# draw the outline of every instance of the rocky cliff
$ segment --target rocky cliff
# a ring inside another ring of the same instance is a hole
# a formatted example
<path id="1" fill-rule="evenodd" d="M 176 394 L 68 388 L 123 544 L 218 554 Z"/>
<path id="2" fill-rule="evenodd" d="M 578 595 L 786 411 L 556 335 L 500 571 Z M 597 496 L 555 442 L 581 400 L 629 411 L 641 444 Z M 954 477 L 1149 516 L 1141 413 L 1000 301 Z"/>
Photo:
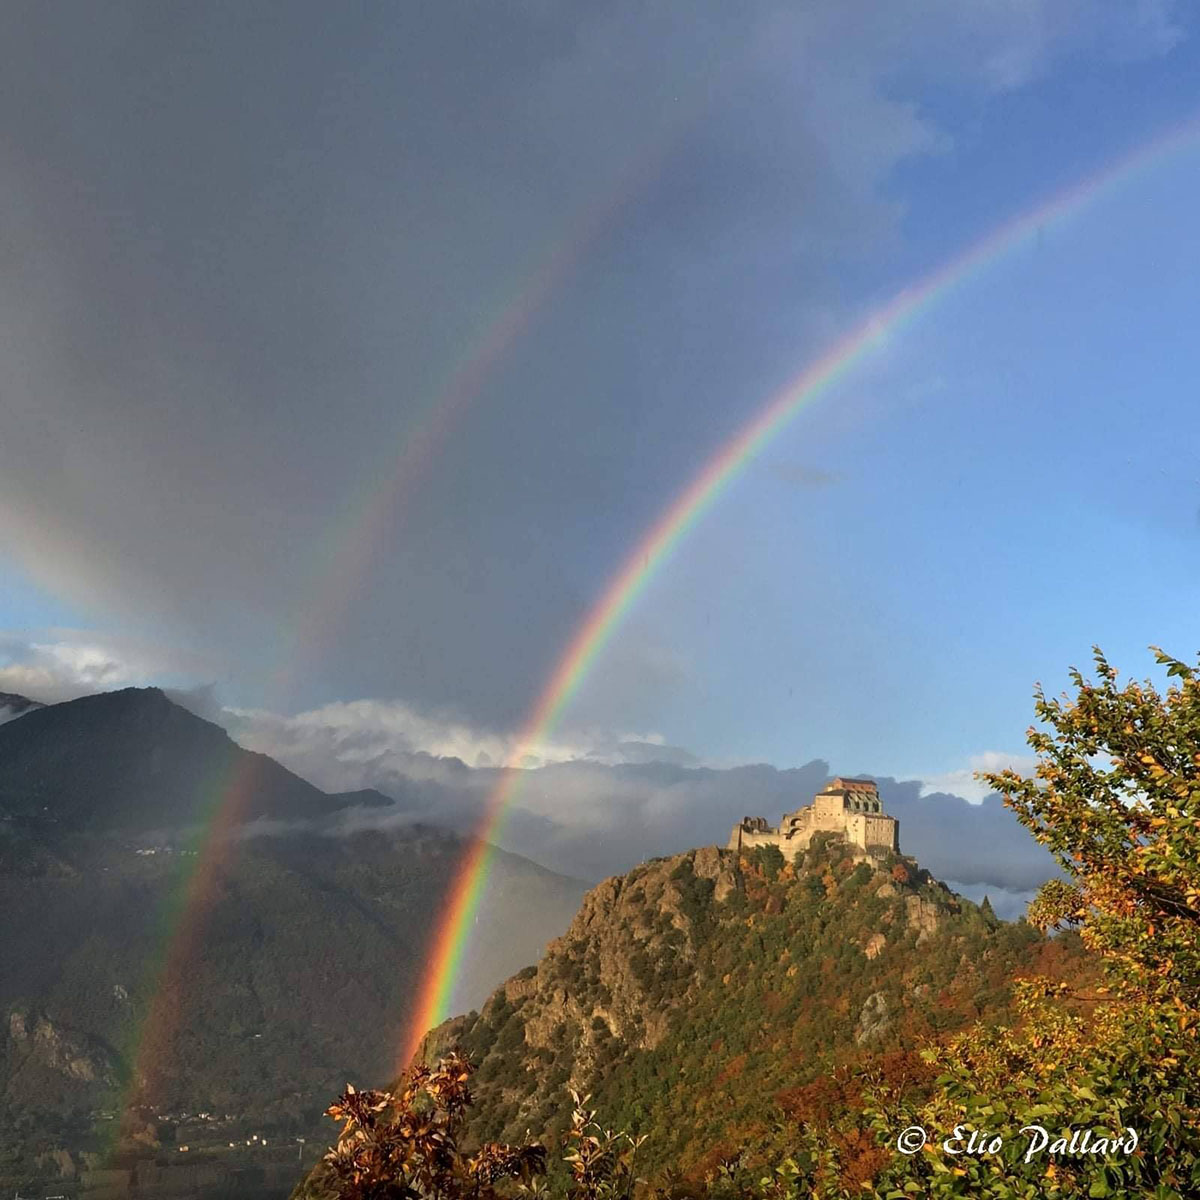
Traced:
<path id="1" fill-rule="evenodd" d="M 650 1134 L 649 1159 L 690 1167 L 779 1129 L 785 1096 L 818 1080 L 836 1066 L 874 1055 L 903 1055 L 927 1038 L 962 1026 L 986 1013 L 1005 1014 L 1012 976 L 1026 970 L 1076 969 L 1082 952 L 1073 938 L 1046 941 L 1024 923 L 1006 925 L 944 887 L 909 859 L 868 857 L 833 838 L 821 837 L 792 864 L 768 849 L 742 854 L 710 847 L 647 863 L 590 891 L 565 935 L 551 943 L 541 961 L 508 980 L 479 1011 L 446 1022 L 427 1037 L 422 1053 L 429 1060 L 456 1044 L 478 1063 L 475 1135 L 481 1138 L 553 1137 L 568 1112 L 568 1087 L 591 1094 L 606 1122 Z"/>

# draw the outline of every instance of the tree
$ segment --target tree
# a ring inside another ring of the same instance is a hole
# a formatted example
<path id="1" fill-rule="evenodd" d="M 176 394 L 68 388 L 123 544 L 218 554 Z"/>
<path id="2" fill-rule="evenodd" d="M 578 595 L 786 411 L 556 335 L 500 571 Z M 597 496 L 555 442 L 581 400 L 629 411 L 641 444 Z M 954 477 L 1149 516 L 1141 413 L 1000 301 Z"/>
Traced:
<path id="1" fill-rule="evenodd" d="M 785 864 L 785 858 L 779 847 L 773 844 L 768 844 L 757 848 L 760 867 L 768 880 L 773 881 L 777 879 Z"/>
<path id="2" fill-rule="evenodd" d="M 546 1183 L 547 1153 L 539 1143 L 516 1146 L 487 1142 L 469 1157 L 458 1147 L 472 1099 L 467 1083 L 474 1069 L 468 1060 L 455 1050 L 432 1069 L 423 1065 L 411 1067 L 393 1091 L 358 1091 L 350 1085 L 326 1114 L 344 1123 L 336 1145 L 295 1196 L 334 1197 L 338 1200 L 497 1200 L 514 1192 L 495 1189 L 505 1181 L 516 1181 L 516 1193 L 532 1200 L 547 1200 L 552 1194 L 570 1200 L 631 1200 L 638 1182 L 634 1167 L 636 1152 L 646 1139 L 602 1128 L 587 1105 L 590 1098 L 571 1092 L 574 1105 L 564 1161 L 570 1177 L 564 1188 L 551 1192 Z"/>
<path id="3" fill-rule="evenodd" d="M 1032 777 L 1009 770 L 983 776 L 1062 866 L 1069 878 L 1046 883 L 1029 911 L 1030 921 L 1042 927 L 1074 926 L 1105 967 L 1108 986 L 1083 988 L 1030 979 L 1018 989 L 1022 1020 L 1013 1028 L 978 1027 L 943 1048 L 929 1047 L 925 1055 L 942 1072 L 937 1096 L 916 1115 L 878 1105 L 873 1116 L 881 1141 L 910 1121 L 933 1130 L 989 1129 L 1006 1133 L 1003 1151 L 992 1157 L 915 1155 L 909 1165 L 889 1168 L 892 1183 L 917 1181 L 924 1195 L 1010 1198 L 1029 1196 L 1133 1196 L 1169 1200 L 1200 1194 L 1200 1051 L 1196 1036 L 1200 980 L 1200 677 L 1197 669 L 1154 649 L 1171 682 L 1161 694 L 1150 681 L 1117 686 L 1117 673 L 1096 648 L 1094 682 L 1072 671 L 1076 695 L 1053 700 L 1036 690 L 1036 713 L 1043 727 L 1028 731 L 1038 761 Z M 1024 1158 L 1028 1142 L 1014 1135 L 1032 1121 L 1059 1137 L 1081 1127 L 1114 1135 L 1133 1128 L 1140 1138 L 1136 1153 Z"/>
<path id="4" fill-rule="evenodd" d="M 1200 998 L 1200 681 L 1196 669 L 1152 647 L 1173 682 L 1162 695 L 1150 681 L 1117 687 L 1117 673 L 1097 647 L 1094 652 L 1098 680 L 1093 682 L 1072 671 L 1077 696 L 1048 700 L 1039 687 L 1035 710 L 1047 729 L 1030 729 L 1027 740 L 1039 756 L 1034 778 L 1023 778 L 1012 771 L 983 775 L 1072 877 L 1071 882 L 1055 881 L 1042 889 L 1030 918 L 1046 926 L 1062 923 L 1078 926 L 1085 943 L 1119 968 L 1121 988 L 1166 999 L 1182 1013 L 1194 1011 Z"/>

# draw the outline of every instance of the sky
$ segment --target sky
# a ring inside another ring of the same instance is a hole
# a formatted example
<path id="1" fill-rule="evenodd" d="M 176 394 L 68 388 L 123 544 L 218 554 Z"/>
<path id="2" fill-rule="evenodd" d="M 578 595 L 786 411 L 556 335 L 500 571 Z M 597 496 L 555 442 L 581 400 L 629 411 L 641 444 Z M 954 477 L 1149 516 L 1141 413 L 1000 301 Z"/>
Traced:
<path id="1" fill-rule="evenodd" d="M 48 701 L 132 683 L 191 690 L 196 706 L 296 767 L 417 784 L 441 757 L 485 773 L 502 761 L 575 630 L 640 537 L 696 473 L 784 384 L 879 305 L 1011 220 L 1200 114 L 1200 36 L 1187 5 L 1079 0 L 564 5 L 512 4 L 11 5 L 0 57 L 0 613 L 0 688 Z M 576 764 L 576 775 L 657 761 L 687 770 L 763 763 L 784 771 L 817 761 L 979 801 L 975 769 L 1023 761 L 1035 681 L 1057 691 L 1098 642 L 1123 671 L 1148 674 L 1151 642 L 1188 657 L 1200 595 L 1200 494 L 1198 136 L 1130 173 L 962 281 L 860 362 L 764 448 L 656 572 L 531 764 Z M 579 837 L 596 805 L 615 804 L 610 781 L 547 800 Z M 668 827 L 679 838 L 695 823 L 685 803 Z"/>

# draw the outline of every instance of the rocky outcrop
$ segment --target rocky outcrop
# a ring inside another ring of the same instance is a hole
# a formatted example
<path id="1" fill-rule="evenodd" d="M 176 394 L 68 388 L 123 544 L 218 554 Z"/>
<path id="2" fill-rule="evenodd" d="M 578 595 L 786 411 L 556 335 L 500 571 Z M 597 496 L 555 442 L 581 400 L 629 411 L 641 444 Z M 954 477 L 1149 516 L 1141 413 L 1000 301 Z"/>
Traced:
<path id="1" fill-rule="evenodd" d="M 624 877 L 610 878 L 589 892 L 565 936 L 550 943 L 534 977 L 504 988 L 510 1000 L 522 995 L 532 1000 L 536 1013 L 525 1020 L 525 1041 L 532 1048 L 549 1048 L 562 1026 L 589 1026 L 594 1017 L 596 993 L 600 994 L 605 1024 L 612 1034 L 634 1048 L 654 1049 L 665 1031 L 669 1011 L 684 1000 L 685 995 L 649 998 L 648 962 L 666 955 L 685 962 L 694 958 L 695 947 L 686 891 L 689 879 L 710 882 L 714 899 L 717 882 L 725 882 L 725 895 L 730 894 L 733 856 L 712 846 L 647 864 Z"/>
<path id="2" fill-rule="evenodd" d="M 874 992 L 868 997 L 859 1013 L 855 1037 L 856 1044 L 861 1044 L 884 1033 L 891 1024 L 891 1017 L 887 1000 L 882 992 Z"/>
<path id="3" fill-rule="evenodd" d="M 662 1044 L 699 982 L 694 973 L 700 922 L 721 921 L 726 902 L 743 891 L 737 852 L 710 846 L 642 864 L 627 875 L 607 879 L 588 892 L 566 933 L 549 944 L 540 963 L 513 976 L 492 995 L 478 1015 L 450 1020 L 427 1035 L 419 1055 L 431 1062 L 453 1045 L 466 1044 L 478 1033 L 481 1054 L 502 1041 L 505 1075 L 524 1072 L 544 1075 L 547 1062 L 568 1062 L 566 1084 L 586 1092 L 601 1053 L 654 1051 Z M 889 904 L 875 929 L 869 929 L 859 944 L 865 957 L 873 962 L 915 933 L 918 945 L 936 933 L 948 910 L 935 891 L 936 883 L 913 862 L 901 878 L 851 846 L 838 849 L 849 864 L 868 863 L 875 873 L 866 890 Z M 894 1020 L 883 992 L 873 992 L 861 1010 L 854 1033 L 859 1043 L 880 1035 Z M 505 1093 L 505 1102 L 526 1104 L 516 1089 Z M 776 899 L 764 899 L 763 913 L 779 912 Z M 795 978 L 802 968 L 791 963 L 784 978 Z M 784 874 L 791 879 L 800 867 L 787 863 Z M 731 986 L 733 976 L 726 974 L 723 986 Z"/>
<path id="4" fill-rule="evenodd" d="M 570 1089 L 588 1094 L 601 1114 L 636 1114 L 655 1128 L 660 1164 L 706 1164 L 716 1121 L 730 1117 L 723 1130 L 733 1143 L 751 1123 L 766 1129 L 777 1102 L 781 1062 L 810 1079 L 831 1062 L 852 1061 L 857 1045 L 869 1056 L 958 1028 L 978 1016 L 981 993 L 999 1013 L 1007 1002 L 999 988 L 982 993 L 972 965 L 987 962 L 990 981 L 1024 969 L 1037 952 L 1035 931 L 999 938 L 970 902 L 958 899 L 911 859 L 862 855 L 839 839 L 823 838 L 789 861 L 767 847 L 742 853 L 710 847 L 642 864 L 624 877 L 608 879 L 589 892 L 565 935 L 551 943 L 540 963 L 512 977 L 476 1012 L 443 1024 L 424 1043 L 426 1062 L 455 1045 L 477 1068 L 472 1084 L 476 1105 L 468 1139 L 512 1142 L 528 1135 L 559 1136 L 570 1113 Z"/>
<path id="5" fill-rule="evenodd" d="M 651 860 L 624 876 L 607 879 L 588 892 L 565 935 L 549 943 L 540 963 L 509 979 L 487 1002 L 474 1021 L 458 1018 L 432 1030 L 421 1047 L 420 1058 L 431 1062 L 453 1045 L 469 1042 L 474 1022 L 492 1029 L 507 1046 L 506 1063 L 515 1055 L 527 1065 L 516 1073 L 543 1071 L 545 1062 L 569 1060 L 565 1085 L 587 1091 L 599 1057 L 619 1046 L 622 1053 L 655 1049 L 669 1033 L 673 1014 L 685 1003 L 695 982 L 693 969 L 699 932 L 695 926 L 739 888 L 736 855 L 716 847 L 706 847 L 668 858 Z M 537 1092 L 527 1096 L 514 1087 L 504 1093 L 523 1112 L 541 1099 Z M 672 986 L 664 986 L 664 971 L 670 971 Z M 516 1022 L 510 1035 L 503 1032 L 509 1020 Z"/>
<path id="6" fill-rule="evenodd" d="M 874 960 L 886 945 L 887 939 L 883 933 L 875 933 L 868 940 L 864 948 L 864 952 L 868 960 Z"/>
<path id="7" fill-rule="evenodd" d="M 694 852 L 693 867 L 696 877 L 714 880 L 713 899 L 719 904 L 725 901 L 738 888 L 738 876 L 733 855 L 714 847 L 706 847 Z"/>
<path id="8" fill-rule="evenodd" d="M 908 928 L 917 930 L 917 944 L 921 944 L 937 931 L 944 912 L 936 903 L 916 895 L 905 896 L 906 920 Z"/>
<path id="9" fill-rule="evenodd" d="M 112 1065 L 104 1051 L 81 1036 L 69 1033 L 56 1026 L 45 1014 L 32 1014 L 22 1009 L 15 1009 L 9 1014 L 8 1033 L 12 1054 L 20 1062 L 22 1070 L 43 1069 L 79 1082 L 111 1084 L 114 1079 Z"/>

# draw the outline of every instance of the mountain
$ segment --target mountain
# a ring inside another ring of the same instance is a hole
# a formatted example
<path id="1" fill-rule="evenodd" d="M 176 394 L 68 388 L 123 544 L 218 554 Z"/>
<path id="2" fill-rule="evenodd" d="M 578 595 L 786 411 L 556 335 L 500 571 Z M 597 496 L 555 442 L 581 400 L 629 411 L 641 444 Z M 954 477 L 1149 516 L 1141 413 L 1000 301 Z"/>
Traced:
<path id="1" fill-rule="evenodd" d="M 1010 981 L 1025 972 L 1085 978 L 1092 968 L 1074 934 L 1045 939 L 1024 922 L 1007 923 L 950 891 L 910 859 L 870 857 L 822 834 L 789 865 L 774 847 L 738 854 L 712 847 L 651 861 L 590 891 L 566 933 L 550 945 L 540 962 L 511 977 L 478 1011 L 449 1021 L 427 1035 L 421 1054 L 427 1062 L 457 1046 L 475 1063 L 472 1139 L 520 1142 L 528 1135 L 553 1141 L 571 1114 L 568 1087 L 588 1095 L 604 1126 L 650 1135 L 638 1159 L 648 1169 L 676 1168 L 699 1179 L 729 1159 L 778 1161 L 791 1150 L 798 1121 L 826 1120 L 859 1102 L 852 1089 L 839 1089 L 839 1067 L 868 1064 L 920 1087 L 923 1066 L 916 1049 L 924 1042 L 985 1017 L 1010 1018 Z M 299 1194 L 322 1195 L 320 1170 Z"/>
<path id="2" fill-rule="evenodd" d="M 222 730 L 174 704 L 157 689 L 131 689 L 35 710 L 0 728 L 0 1190 L 29 1176 L 39 1156 L 68 1154 L 69 1171 L 116 1137 L 117 1112 L 130 1100 L 142 1105 L 139 1152 L 123 1130 L 129 1153 L 161 1154 L 163 1139 L 222 1146 L 256 1133 L 312 1137 L 328 1099 L 351 1078 L 385 1080 L 396 1063 L 432 930 L 465 847 L 453 834 L 415 825 L 359 830 L 345 817 L 389 802 L 377 793 L 325 794 L 268 758 L 239 748 Z M 463 993 L 480 998 L 567 926 L 585 886 L 510 853 L 495 853 L 488 902 L 479 916 L 482 951 L 471 962 Z"/>
<path id="3" fill-rule="evenodd" d="M 215 805 L 234 801 L 241 821 L 262 818 L 294 821 L 326 817 L 343 805 L 266 756 L 241 749 L 222 729 L 172 702 L 158 688 L 131 688 L 41 708 L 0 727 L 0 818 L 16 818 L 45 827 L 56 825 L 69 831 L 175 829 L 206 823 Z"/>
<path id="4" fill-rule="evenodd" d="M 42 703 L 19 694 L 0 691 L 0 724 L 4 724 L 26 713 L 45 707 Z"/>
<path id="5" fill-rule="evenodd" d="M 330 793 L 331 797 L 342 806 L 353 806 L 369 808 L 387 808 L 395 807 L 395 801 L 372 787 L 339 793 Z"/>

